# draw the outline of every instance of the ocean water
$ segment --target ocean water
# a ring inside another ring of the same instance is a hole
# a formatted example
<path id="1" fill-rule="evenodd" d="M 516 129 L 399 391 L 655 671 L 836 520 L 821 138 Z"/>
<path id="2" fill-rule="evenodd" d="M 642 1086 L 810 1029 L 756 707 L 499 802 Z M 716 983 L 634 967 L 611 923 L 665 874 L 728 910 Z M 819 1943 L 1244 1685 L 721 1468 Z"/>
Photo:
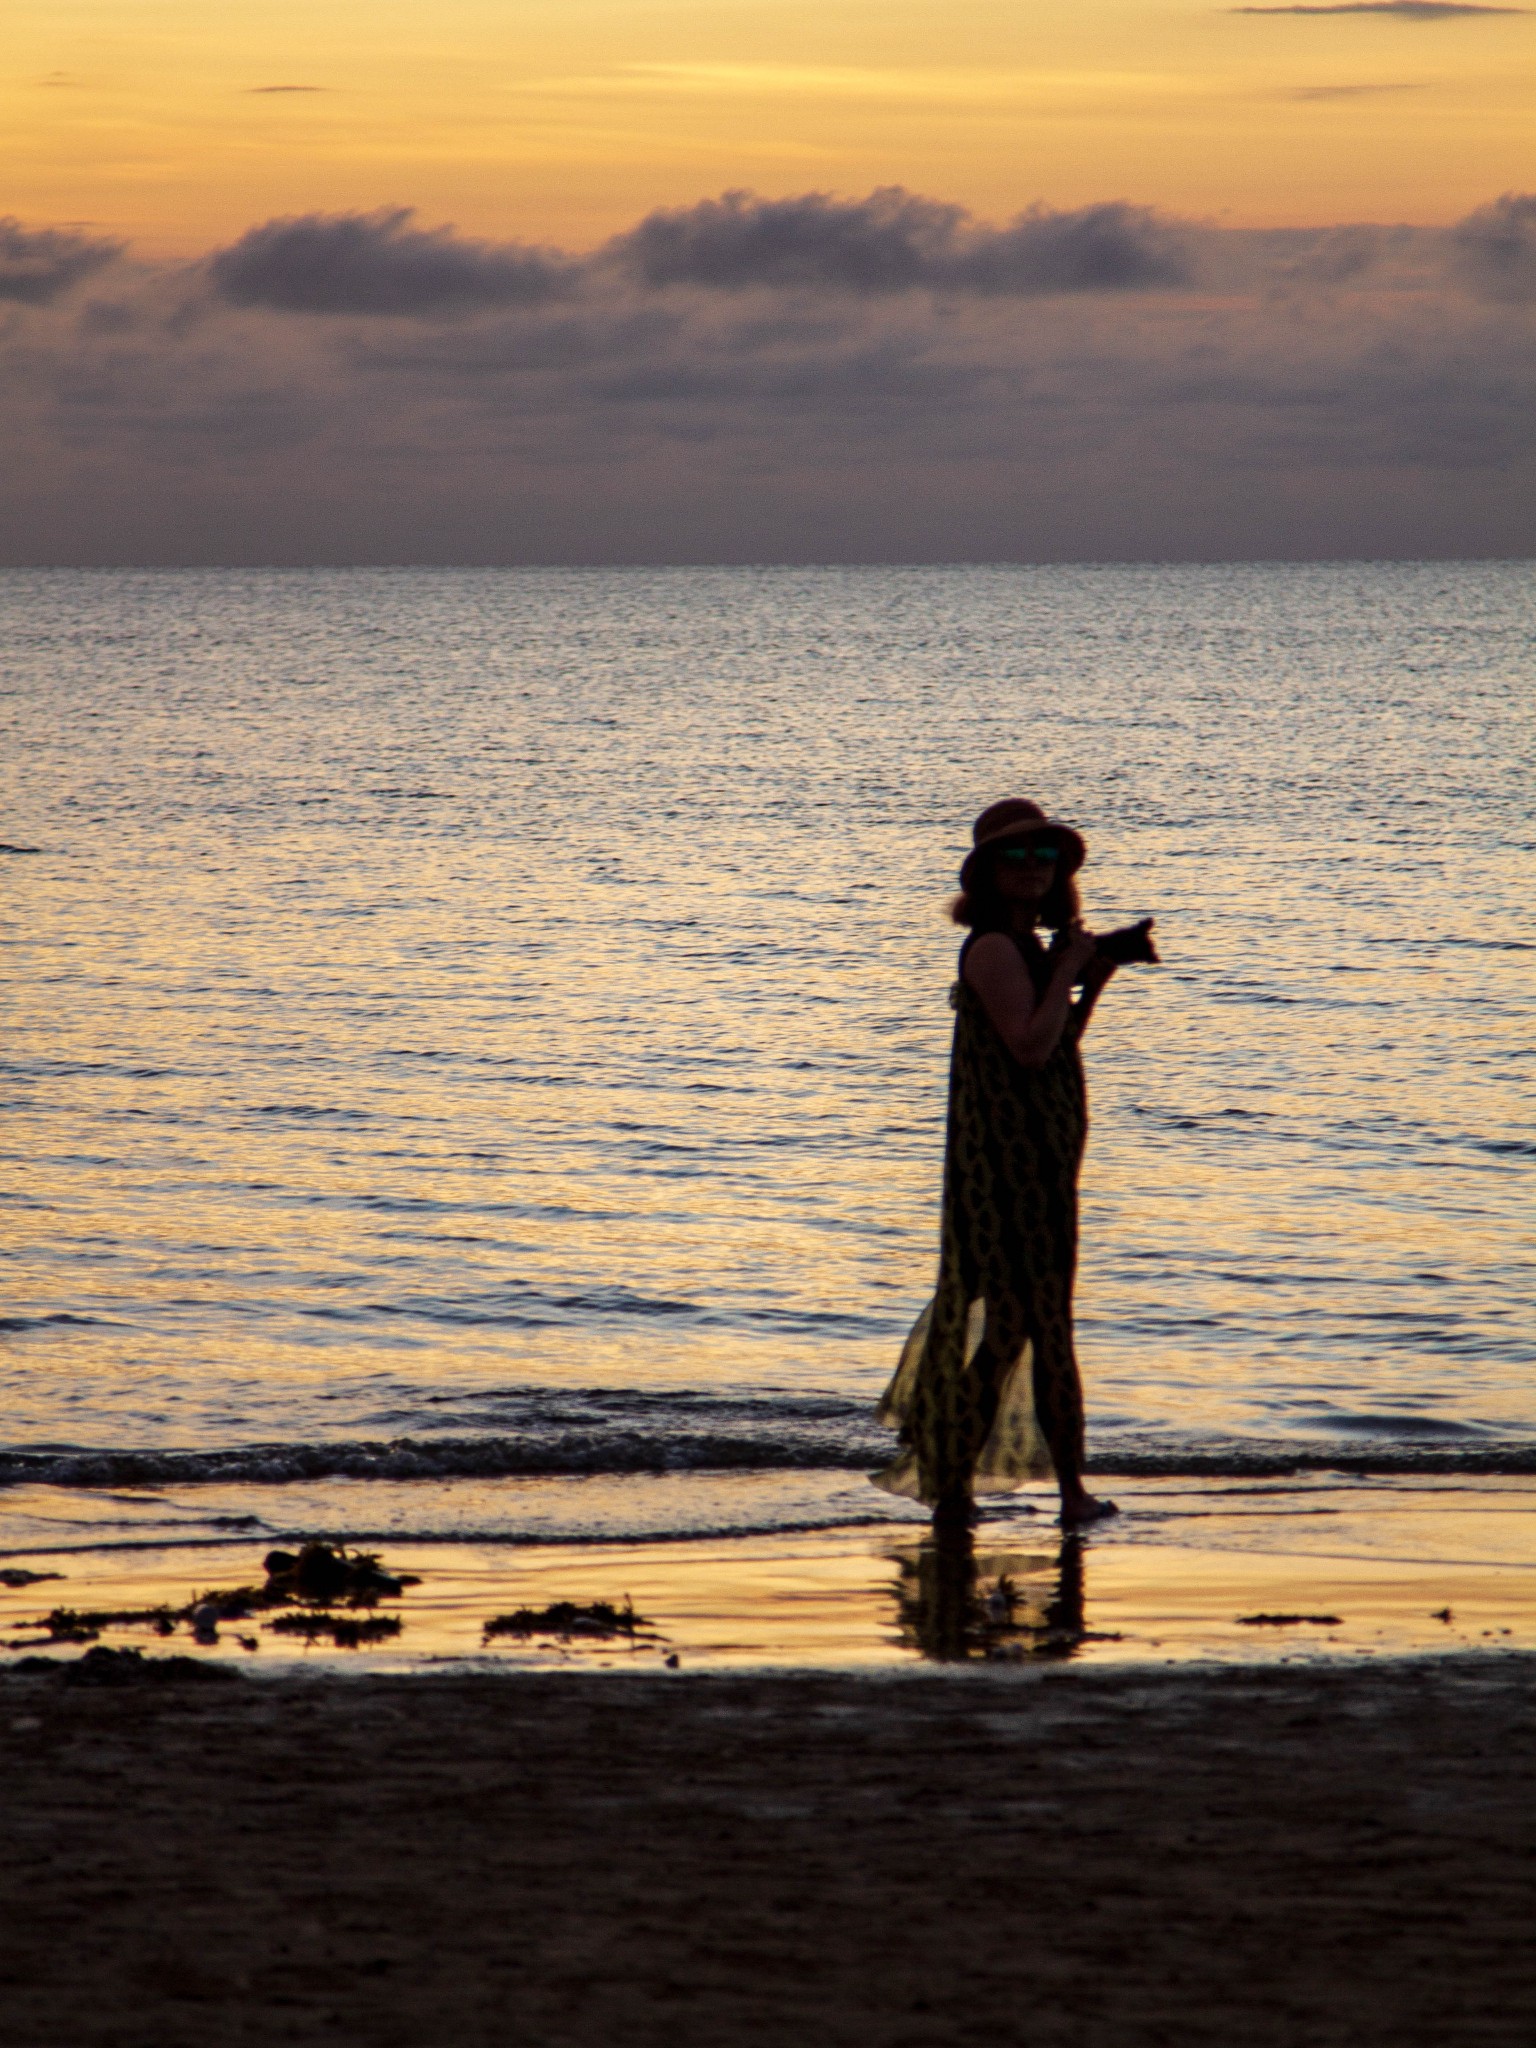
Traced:
<path id="1" fill-rule="evenodd" d="M 1332 1472 L 1442 1477 L 1536 1473 L 1536 1295 L 1530 1233 L 1536 990 L 1531 801 L 1536 578 L 1527 564 L 639 571 L 10 572 L 0 575 L 5 1027 L 0 1549 L 242 1539 L 265 1530 L 544 1540 L 836 1526 L 913 1514 L 866 1483 L 890 1445 L 869 1410 L 933 1281 L 955 933 L 944 912 L 973 813 L 1001 793 L 1031 794 L 1086 832 L 1088 915 L 1105 925 L 1155 913 L 1164 964 L 1125 971 L 1105 996 L 1086 1043 L 1093 1123 L 1084 1181 L 1079 1323 L 1095 1466 L 1104 1473 L 1274 1486 Z"/>

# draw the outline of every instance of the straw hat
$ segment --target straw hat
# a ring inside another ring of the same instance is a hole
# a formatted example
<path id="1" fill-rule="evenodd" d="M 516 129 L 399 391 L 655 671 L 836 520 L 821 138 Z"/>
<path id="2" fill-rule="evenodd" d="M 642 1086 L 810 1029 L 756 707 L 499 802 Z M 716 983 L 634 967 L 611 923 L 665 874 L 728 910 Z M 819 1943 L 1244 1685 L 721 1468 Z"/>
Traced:
<path id="1" fill-rule="evenodd" d="M 1037 805 L 1027 799 L 1017 798 L 995 801 L 980 813 L 973 826 L 973 848 L 960 868 L 960 889 L 969 892 L 987 858 L 1001 847 L 1033 839 L 1050 839 L 1061 848 L 1062 871 L 1069 876 L 1081 867 L 1086 856 L 1085 842 L 1073 827 L 1052 819 Z"/>

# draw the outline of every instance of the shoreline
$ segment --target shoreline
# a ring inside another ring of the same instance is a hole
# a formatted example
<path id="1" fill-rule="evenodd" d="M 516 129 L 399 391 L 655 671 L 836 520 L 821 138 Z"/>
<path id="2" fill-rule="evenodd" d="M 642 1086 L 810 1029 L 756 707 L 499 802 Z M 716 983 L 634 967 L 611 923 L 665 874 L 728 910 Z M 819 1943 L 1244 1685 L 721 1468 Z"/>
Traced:
<path id="1" fill-rule="evenodd" d="M 274 1674 L 267 1681 L 87 1687 L 13 1671 L 0 1675 L 0 1741 L 8 1787 L 8 1848 L 0 1868 L 7 2042 L 20 2048 L 163 2048 L 345 2040 L 384 2048 L 505 2043 L 777 2048 L 800 2039 L 846 2048 L 998 2038 L 1072 2048 L 1250 2041 L 1257 2048 L 1443 2048 L 1446 2042 L 1524 2046 L 1536 2013 L 1536 1952 L 1529 1940 L 1530 1873 L 1536 1849 L 1536 1655 L 1509 1654 L 1259 1668 L 887 1670 L 865 1674 L 653 1673 L 616 1686 L 600 1673 Z"/>
<path id="2" fill-rule="evenodd" d="M 918 1520 L 807 1530 L 594 1543 L 348 1539 L 414 1581 L 370 1610 L 399 1622 L 386 1641 L 342 1649 L 273 1632 L 271 1613 L 218 1626 L 216 1637 L 196 1642 L 187 1623 L 158 1638 L 149 1625 L 104 1623 L 74 1643 L 166 1649 L 263 1668 L 361 1659 L 379 1670 L 636 1663 L 676 1656 L 691 1669 L 868 1670 L 951 1660 L 1067 1660 L 1089 1667 L 1161 1662 L 1272 1663 L 1536 1647 L 1536 1483 L 1526 1480 L 1456 1490 L 1316 1485 L 1306 1491 L 1140 1487 L 1122 1515 L 1073 1539 L 1024 1504 L 987 1515 L 964 1557 L 945 1556 Z M 0 1586 L 0 1659 L 55 1648 L 45 1619 L 55 1607 L 92 1614 L 184 1607 L 209 1590 L 261 1583 L 263 1555 L 284 1539 L 252 1536 L 189 1553 L 185 1548 L 7 1553 L 0 1562 L 32 1582 Z M 486 1623 L 517 1608 L 629 1599 L 649 1631 L 635 1644 L 486 1636 Z M 351 1501 L 366 1528 L 365 1488 Z"/>

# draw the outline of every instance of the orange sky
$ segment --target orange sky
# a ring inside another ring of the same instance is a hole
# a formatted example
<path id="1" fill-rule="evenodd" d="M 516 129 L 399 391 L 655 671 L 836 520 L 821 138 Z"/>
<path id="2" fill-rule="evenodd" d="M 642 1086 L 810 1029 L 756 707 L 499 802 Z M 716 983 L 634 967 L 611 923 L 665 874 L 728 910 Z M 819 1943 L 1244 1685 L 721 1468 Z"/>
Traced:
<path id="1" fill-rule="evenodd" d="M 1062 208 L 1117 196 L 1236 224 L 1452 219 L 1503 190 L 1536 185 L 1536 14 L 1258 16 L 1184 0 L 586 0 L 84 0 L 9 0 L 0 104 L 7 158 L 0 210 L 36 222 L 82 221 L 135 238 L 146 252 L 189 254 L 274 214 L 407 203 L 477 233 L 589 245 L 647 210 L 740 185 L 773 195 L 900 183 L 998 217 L 1039 199 Z"/>

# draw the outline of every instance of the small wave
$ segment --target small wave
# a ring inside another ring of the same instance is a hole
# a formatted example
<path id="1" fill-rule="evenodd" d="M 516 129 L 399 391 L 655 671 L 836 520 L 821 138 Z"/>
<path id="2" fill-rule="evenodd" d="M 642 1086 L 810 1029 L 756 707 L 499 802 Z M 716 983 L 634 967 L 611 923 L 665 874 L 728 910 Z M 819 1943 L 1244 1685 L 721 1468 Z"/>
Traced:
<path id="1" fill-rule="evenodd" d="M 366 1113 L 346 1106 L 302 1103 L 263 1103 L 247 1105 L 247 1111 L 251 1115 L 305 1119 L 331 1118 L 361 1119 Z"/>
<path id="2" fill-rule="evenodd" d="M 1437 1418 L 1386 1413 L 1337 1414 L 1329 1419 L 1328 1426 L 1333 1431 L 1363 1436 L 1377 1436 L 1385 1438 L 1416 1437 L 1423 1439 L 1470 1438 L 1482 1439 L 1487 1433 L 1474 1424 Z"/>
<path id="3" fill-rule="evenodd" d="M 591 1287 L 579 1293 L 563 1293 L 510 1283 L 491 1292 L 456 1296 L 403 1295 L 394 1299 L 371 1299 L 354 1308 L 308 1307 L 301 1311 L 310 1318 L 339 1320 L 387 1317 L 453 1326 L 534 1329 L 628 1322 L 671 1324 L 692 1328 L 727 1328 L 822 1337 L 895 1339 L 903 1330 L 902 1320 L 843 1311 L 754 1305 L 733 1308 L 681 1298 L 649 1296 L 618 1285 Z"/>
<path id="4" fill-rule="evenodd" d="M 64 1312 L 57 1312 L 35 1317 L 16 1316 L 0 1317 L 0 1332 L 18 1333 L 29 1330 L 56 1327 L 114 1327 L 110 1319 Z"/>
<path id="5" fill-rule="evenodd" d="M 1208 1448 L 1184 1445 L 1166 1448 L 1106 1447 L 1093 1459 L 1094 1472 L 1102 1477 L 1230 1478 L 1281 1478 L 1310 1473 L 1333 1473 L 1353 1477 L 1444 1477 L 1536 1476 L 1536 1442 L 1517 1441 L 1466 1447 L 1441 1443 L 1374 1443 L 1346 1450 L 1327 1443 L 1215 1445 Z"/>
<path id="6" fill-rule="evenodd" d="M 791 1431 L 759 1434 L 704 1430 L 683 1435 L 578 1432 L 562 1436 L 358 1440 L 323 1444 L 269 1444 L 207 1451 L 130 1449 L 22 1451 L 0 1452 L 0 1486 L 28 1483 L 87 1488 L 221 1484 L 282 1484 L 336 1478 L 408 1480 L 803 1470 L 860 1470 L 889 1457 L 891 1438 L 857 1444 L 838 1432 Z"/>
<path id="7" fill-rule="evenodd" d="M 294 1545 L 317 1539 L 357 1546 L 371 1545 L 394 1550 L 427 1545 L 447 1550 L 468 1546 L 530 1549 L 674 1544 L 766 1536 L 795 1536 L 864 1529 L 901 1529 L 923 1519 L 923 1511 L 909 1503 L 873 1496 L 869 1513 L 818 1513 L 761 1517 L 743 1522 L 706 1515 L 684 1524 L 640 1521 L 620 1527 L 551 1527 L 512 1530 L 500 1525 L 451 1529 L 397 1525 L 372 1526 L 323 1518 L 291 1526 L 263 1525 L 259 1536 L 153 1536 L 6 1550 L 7 1558 L 91 1557 L 101 1554 L 241 1549 L 258 1540 L 264 1545 Z"/>
<path id="8" fill-rule="evenodd" d="M 326 1443 L 270 1443 L 203 1450 L 57 1447 L 0 1452 L 0 1486 L 39 1484 L 95 1490 L 249 1484 L 277 1486 L 332 1479 L 428 1482 L 463 1480 L 772 1472 L 871 1472 L 891 1457 L 894 1438 L 868 1421 L 816 1424 L 808 1419 L 799 1426 L 544 1430 L 527 1434 L 344 1440 Z M 1313 1473 L 1359 1476 L 1536 1476 L 1536 1441 L 1434 1439 L 1378 1441 L 1343 1448 L 1336 1442 L 1171 1444 L 1101 1443 L 1093 1467 L 1102 1477 L 1271 1478 Z"/>

